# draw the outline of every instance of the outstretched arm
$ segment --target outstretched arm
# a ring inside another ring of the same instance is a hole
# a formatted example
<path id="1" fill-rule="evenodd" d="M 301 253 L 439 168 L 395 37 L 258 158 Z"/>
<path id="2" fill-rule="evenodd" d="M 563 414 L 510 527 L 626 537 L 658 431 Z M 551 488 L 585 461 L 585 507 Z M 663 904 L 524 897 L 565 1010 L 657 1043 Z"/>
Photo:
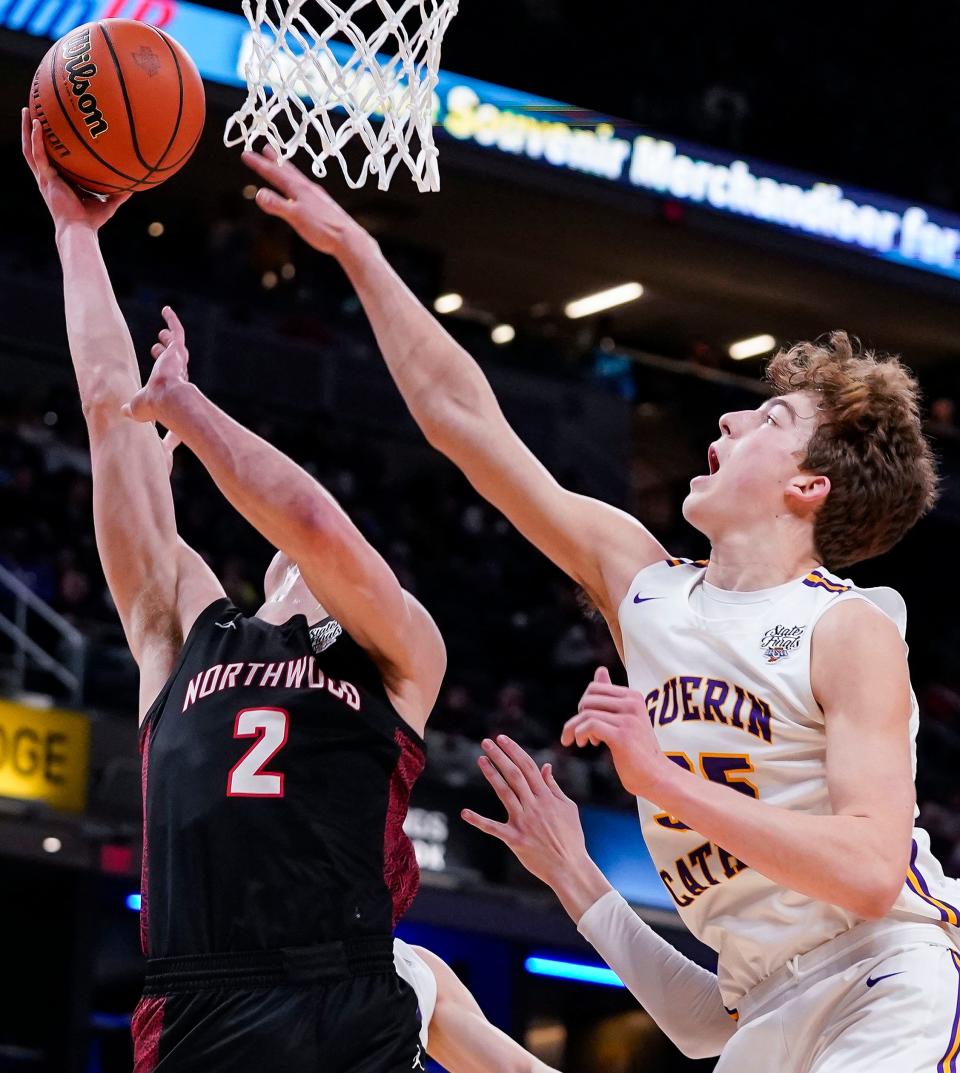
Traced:
<path id="1" fill-rule="evenodd" d="M 284 218 L 313 247 L 336 257 L 346 271 L 366 311 L 388 367 L 410 411 L 428 440 L 462 470 L 478 492 L 504 513 L 525 536 L 589 593 L 616 632 L 616 610 L 636 572 L 668 553 L 637 520 L 611 506 L 564 489 L 525 446 L 504 418 L 490 385 L 477 363 L 456 343 L 410 291 L 385 260 L 374 240 L 325 193 L 288 163 L 280 166 L 267 156 L 247 152 L 245 162 L 284 195 L 261 189 L 257 201 L 266 212 Z"/>
<path id="2" fill-rule="evenodd" d="M 436 1005 L 429 1027 L 427 1052 L 450 1073 L 490 1073 L 493 1069 L 500 1073 L 557 1073 L 488 1021 L 476 1000 L 448 965 L 431 951 L 415 946 L 414 950 L 432 971 L 437 985 Z"/>
<path id="3" fill-rule="evenodd" d="M 549 764 L 539 768 L 529 754 L 503 734 L 494 741 L 485 739 L 479 765 L 507 812 L 506 822 L 497 822 L 466 809 L 462 815 L 468 823 L 504 842 L 529 871 L 551 887 L 580 931 L 670 1039 L 689 1058 L 717 1056 L 737 1026 L 724 1008 L 716 976 L 681 954 L 645 924 L 613 888 L 587 852 L 577 807 L 558 787 Z"/>
<path id="4" fill-rule="evenodd" d="M 389 693 L 401 715 L 417 729 L 422 730 L 434 702 L 445 668 L 445 649 L 435 623 L 419 602 L 405 592 L 389 566 L 367 541 L 330 494 L 292 460 L 224 413 L 187 380 L 188 355 L 183 328 L 173 310 L 163 309 L 167 324 L 154 351 L 156 362 L 149 381 L 124 410 L 137 421 L 158 421 L 174 432 L 201 461 L 227 499 L 272 544 L 296 562 L 310 591 L 377 663 Z"/>
<path id="5" fill-rule="evenodd" d="M 98 243 L 98 231 L 126 197 L 103 201 L 80 198 L 57 174 L 46 156 L 40 124 L 24 111 L 22 119 L 22 149 L 54 221 L 57 247 L 63 269 L 66 317 L 69 345 L 90 441 L 95 533 L 103 569 L 132 653 L 140 668 L 140 710 L 143 715 L 166 679 L 189 623 L 180 618 L 177 601 L 177 538 L 173 503 L 162 446 L 154 428 L 137 426 L 122 418 L 121 407 L 141 386 L 133 343 L 116 300 Z"/>

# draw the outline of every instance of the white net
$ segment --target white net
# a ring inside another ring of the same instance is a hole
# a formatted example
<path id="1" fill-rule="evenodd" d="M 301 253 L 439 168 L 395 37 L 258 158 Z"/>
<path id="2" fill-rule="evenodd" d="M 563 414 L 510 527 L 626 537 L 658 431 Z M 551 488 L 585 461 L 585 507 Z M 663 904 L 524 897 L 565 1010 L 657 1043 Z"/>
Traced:
<path id="1" fill-rule="evenodd" d="M 443 34 L 458 8 L 458 0 L 356 0 L 351 4 L 320 0 L 243 0 L 243 9 L 253 31 L 247 34 L 240 66 L 249 87 L 245 104 L 227 123 L 224 143 L 251 148 L 261 137 L 285 160 L 304 147 L 311 155 L 314 175 L 325 177 L 328 158 L 336 158 L 350 187 L 360 187 L 374 174 L 385 191 L 401 161 L 407 165 L 420 191 L 436 191 L 439 187 L 437 152 L 433 139 L 433 125 L 437 104 L 435 94 Z M 366 154 L 359 163 L 347 160 L 346 145 L 356 137 Z M 324 26 L 315 30 L 310 18 Z"/>

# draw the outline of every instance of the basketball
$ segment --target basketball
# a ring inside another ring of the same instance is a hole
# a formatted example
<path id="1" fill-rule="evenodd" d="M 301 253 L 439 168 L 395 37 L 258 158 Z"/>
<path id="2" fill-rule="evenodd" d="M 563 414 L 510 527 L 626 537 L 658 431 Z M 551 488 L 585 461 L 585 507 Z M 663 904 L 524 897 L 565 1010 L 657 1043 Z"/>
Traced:
<path id="1" fill-rule="evenodd" d="M 205 96 L 200 74 L 187 52 L 173 38 L 146 23 L 125 19 L 105 19 L 81 25 L 57 41 L 46 54 L 34 77 L 30 95 L 31 115 L 41 122 L 49 158 L 65 178 L 81 189 L 104 195 L 152 189 L 174 175 L 190 159 L 205 123 Z"/>

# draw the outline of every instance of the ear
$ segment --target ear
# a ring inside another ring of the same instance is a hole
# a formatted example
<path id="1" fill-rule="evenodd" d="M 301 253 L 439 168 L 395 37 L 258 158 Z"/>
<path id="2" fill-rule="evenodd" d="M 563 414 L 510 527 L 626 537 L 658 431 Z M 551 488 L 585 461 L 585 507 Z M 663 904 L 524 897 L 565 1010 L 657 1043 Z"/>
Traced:
<path id="1" fill-rule="evenodd" d="M 831 489 L 830 479 L 826 475 L 818 474 L 800 473 L 789 481 L 785 489 L 785 496 L 789 505 L 795 510 L 804 510 L 819 509 L 825 501 Z"/>

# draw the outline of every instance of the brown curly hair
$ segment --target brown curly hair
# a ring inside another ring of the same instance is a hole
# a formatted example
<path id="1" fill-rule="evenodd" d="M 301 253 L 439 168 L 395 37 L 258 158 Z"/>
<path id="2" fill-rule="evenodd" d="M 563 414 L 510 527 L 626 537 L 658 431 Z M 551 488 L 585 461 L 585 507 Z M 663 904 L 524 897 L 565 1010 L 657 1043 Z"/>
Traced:
<path id="1" fill-rule="evenodd" d="M 822 563 L 841 569 L 889 550 L 935 504 L 938 481 L 934 456 L 921 428 L 918 382 L 898 357 L 864 350 L 843 331 L 836 331 L 814 342 L 802 342 L 776 354 L 767 367 L 766 377 L 778 395 L 801 390 L 815 392 L 819 398 L 819 419 L 800 466 L 805 471 L 829 477 L 831 490 L 815 519 L 814 544 Z"/>

